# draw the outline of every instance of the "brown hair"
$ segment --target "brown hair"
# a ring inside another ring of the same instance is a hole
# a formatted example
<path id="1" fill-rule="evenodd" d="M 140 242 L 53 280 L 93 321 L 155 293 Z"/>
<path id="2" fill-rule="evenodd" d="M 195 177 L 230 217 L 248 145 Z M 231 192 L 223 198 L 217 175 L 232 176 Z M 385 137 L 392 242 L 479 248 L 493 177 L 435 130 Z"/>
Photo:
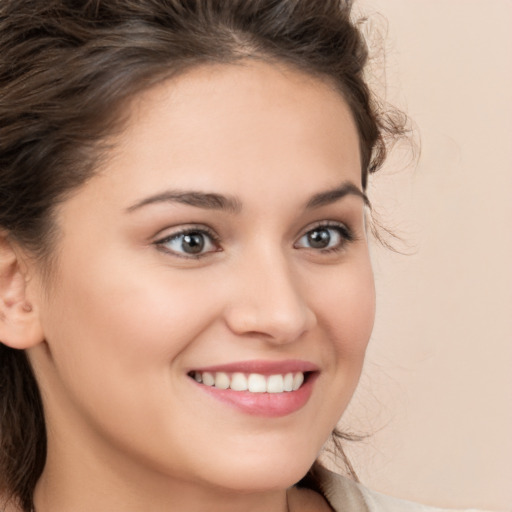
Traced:
<path id="1" fill-rule="evenodd" d="M 402 118 L 387 114 L 372 97 L 363 76 L 368 50 L 357 27 L 351 20 L 352 1 L 329 0 L 0 0 L 0 229 L 44 262 L 49 260 L 56 233 L 52 217 L 56 205 L 91 176 L 102 154 L 102 141 L 117 128 L 122 128 L 120 121 L 121 106 L 154 83 L 191 67 L 207 63 L 231 63 L 241 59 L 256 58 L 281 62 L 310 74 L 330 80 L 338 87 L 350 107 L 358 129 L 362 164 L 362 185 L 366 187 L 368 175 L 380 167 L 386 157 L 386 142 L 404 133 Z M 31 511 L 33 489 L 45 465 L 46 441 L 43 408 L 36 383 L 24 353 L 0 344 L 0 492 L 16 499 L 24 510 Z"/>

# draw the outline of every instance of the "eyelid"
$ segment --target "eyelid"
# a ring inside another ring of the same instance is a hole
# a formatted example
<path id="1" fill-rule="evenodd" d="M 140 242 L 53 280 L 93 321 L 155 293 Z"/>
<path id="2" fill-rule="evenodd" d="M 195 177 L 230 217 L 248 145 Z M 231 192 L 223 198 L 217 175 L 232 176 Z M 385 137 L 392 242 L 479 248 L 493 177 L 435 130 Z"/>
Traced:
<path id="1" fill-rule="evenodd" d="M 315 222 L 309 225 L 301 231 L 297 238 L 299 239 L 309 232 L 321 228 L 336 228 L 340 229 L 347 238 L 353 241 L 356 237 L 349 225 L 345 223 L 340 221 L 328 220 L 324 220 Z"/>
<path id="2" fill-rule="evenodd" d="M 304 248 L 297 245 L 301 239 L 309 233 L 317 229 L 336 229 L 342 239 L 342 243 L 335 247 L 319 249 L 303 247 L 306 249 L 311 249 L 318 252 L 329 252 L 339 250 L 343 248 L 347 244 L 357 240 L 357 238 L 351 228 L 346 224 L 339 221 L 326 220 L 316 222 L 306 227 L 297 238 L 297 240 L 294 244 L 294 248 L 300 249 Z"/>
<path id="3" fill-rule="evenodd" d="M 190 224 L 177 226 L 175 231 L 171 231 L 165 234 L 164 236 L 158 235 L 153 244 L 162 251 L 177 257 L 187 259 L 198 259 L 223 250 L 220 246 L 221 239 L 215 231 L 209 227 L 202 224 Z M 178 252 L 165 247 L 165 244 L 174 239 L 180 236 L 186 235 L 192 233 L 199 233 L 205 235 L 211 239 L 212 243 L 216 246 L 216 250 L 195 254 L 190 254 Z"/>
<path id="4" fill-rule="evenodd" d="M 161 230 L 153 237 L 156 244 L 159 241 L 168 239 L 181 234 L 186 234 L 192 232 L 204 232 L 215 240 L 220 239 L 219 235 L 210 227 L 204 224 L 194 223 L 187 223 L 174 226 L 169 226 Z M 162 233 L 166 233 L 163 236 Z"/>

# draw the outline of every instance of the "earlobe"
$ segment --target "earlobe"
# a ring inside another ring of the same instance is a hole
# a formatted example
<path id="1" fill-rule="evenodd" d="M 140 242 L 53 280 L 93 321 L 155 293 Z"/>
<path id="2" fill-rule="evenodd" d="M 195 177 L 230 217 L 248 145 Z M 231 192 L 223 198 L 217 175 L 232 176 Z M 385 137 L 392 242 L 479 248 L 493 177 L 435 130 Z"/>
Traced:
<path id="1" fill-rule="evenodd" d="M 17 253 L 5 234 L 0 231 L 0 342 L 12 348 L 19 349 L 26 349 L 38 344 L 44 339 L 39 319 L 37 305 L 33 299 L 28 295 L 27 288 L 28 281 L 27 272 L 24 268 Z"/>

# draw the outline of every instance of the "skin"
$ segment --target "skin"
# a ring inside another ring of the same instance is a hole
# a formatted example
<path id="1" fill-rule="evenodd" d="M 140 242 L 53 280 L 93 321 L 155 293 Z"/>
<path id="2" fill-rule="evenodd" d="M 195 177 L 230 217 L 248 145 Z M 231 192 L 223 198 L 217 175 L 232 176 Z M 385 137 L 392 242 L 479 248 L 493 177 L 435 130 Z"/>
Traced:
<path id="1" fill-rule="evenodd" d="M 307 472 L 350 400 L 358 381 L 374 317 L 374 287 L 365 229 L 365 205 L 360 195 L 352 192 L 318 207 L 304 208 L 313 196 L 348 182 L 361 190 L 361 172 L 356 128 L 344 99 L 328 84 L 293 70 L 260 61 L 202 67 L 145 92 L 130 105 L 130 118 L 103 168 L 59 207 L 56 218 L 61 233 L 56 249 L 57 264 L 50 295 L 35 269 L 25 287 L 42 336 L 27 350 L 43 395 L 48 431 L 48 460 L 34 497 L 38 512 L 94 511 L 286 512 L 287 491 L 291 510 L 330 510 L 323 498 L 309 491 L 300 500 L 292 486 Z M 261 359 L 275 361 L 298 359 L 318 365 L 319 373 L 307 404 L 296 412 L 275 419 L 251 415 L 209 397 L 186 374 L 193 368 Z M 235 209 L 204 208 L 173 201 L 141 202 L 170 190 L 215 193 L 236 199 Z M 220 240 L 206 242 L 206 249 L 199 259 L 187 256 L 179 239 L 161 241 L 189 226 L 210 230 Z M 348 226 L 354 240 L 346 241 L 333 226 L 321 228 L 336 242 L 331 250 L 312 248 L 307 233 L 324 223 Z"/>

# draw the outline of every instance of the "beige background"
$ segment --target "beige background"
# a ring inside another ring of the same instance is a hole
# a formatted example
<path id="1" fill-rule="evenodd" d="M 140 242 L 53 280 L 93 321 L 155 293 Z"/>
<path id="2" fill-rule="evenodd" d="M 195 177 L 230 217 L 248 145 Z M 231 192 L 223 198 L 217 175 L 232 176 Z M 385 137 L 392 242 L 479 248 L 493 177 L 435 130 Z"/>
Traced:
<path id="1" fill-rule="evenodd" d="M 362 0 L 356 4 L 365 13 L 381 12 L 388 22 L 373 14 L 369 20 L 386 31 L 387 99 L 405 108 L 415 123 L 421 139 L 421 154 L 417 168 L 407 167 L 403 151 L 398 150 L 380 177 L 376 176 L 370 192 L 386 225 L 405 238 L 412 256 L 402 256 L 376 248 L 374 254 L 378 299 L 377 321 L 361 386 L 342 424 L 351 430 L 373 435 L 349 449 L 362 481 L 374 489 L 396 496 L 442 506 L 512 510 L 512 92 L 512 0 Z M 383 69 L 374 68 L 378 79 Z"/>

